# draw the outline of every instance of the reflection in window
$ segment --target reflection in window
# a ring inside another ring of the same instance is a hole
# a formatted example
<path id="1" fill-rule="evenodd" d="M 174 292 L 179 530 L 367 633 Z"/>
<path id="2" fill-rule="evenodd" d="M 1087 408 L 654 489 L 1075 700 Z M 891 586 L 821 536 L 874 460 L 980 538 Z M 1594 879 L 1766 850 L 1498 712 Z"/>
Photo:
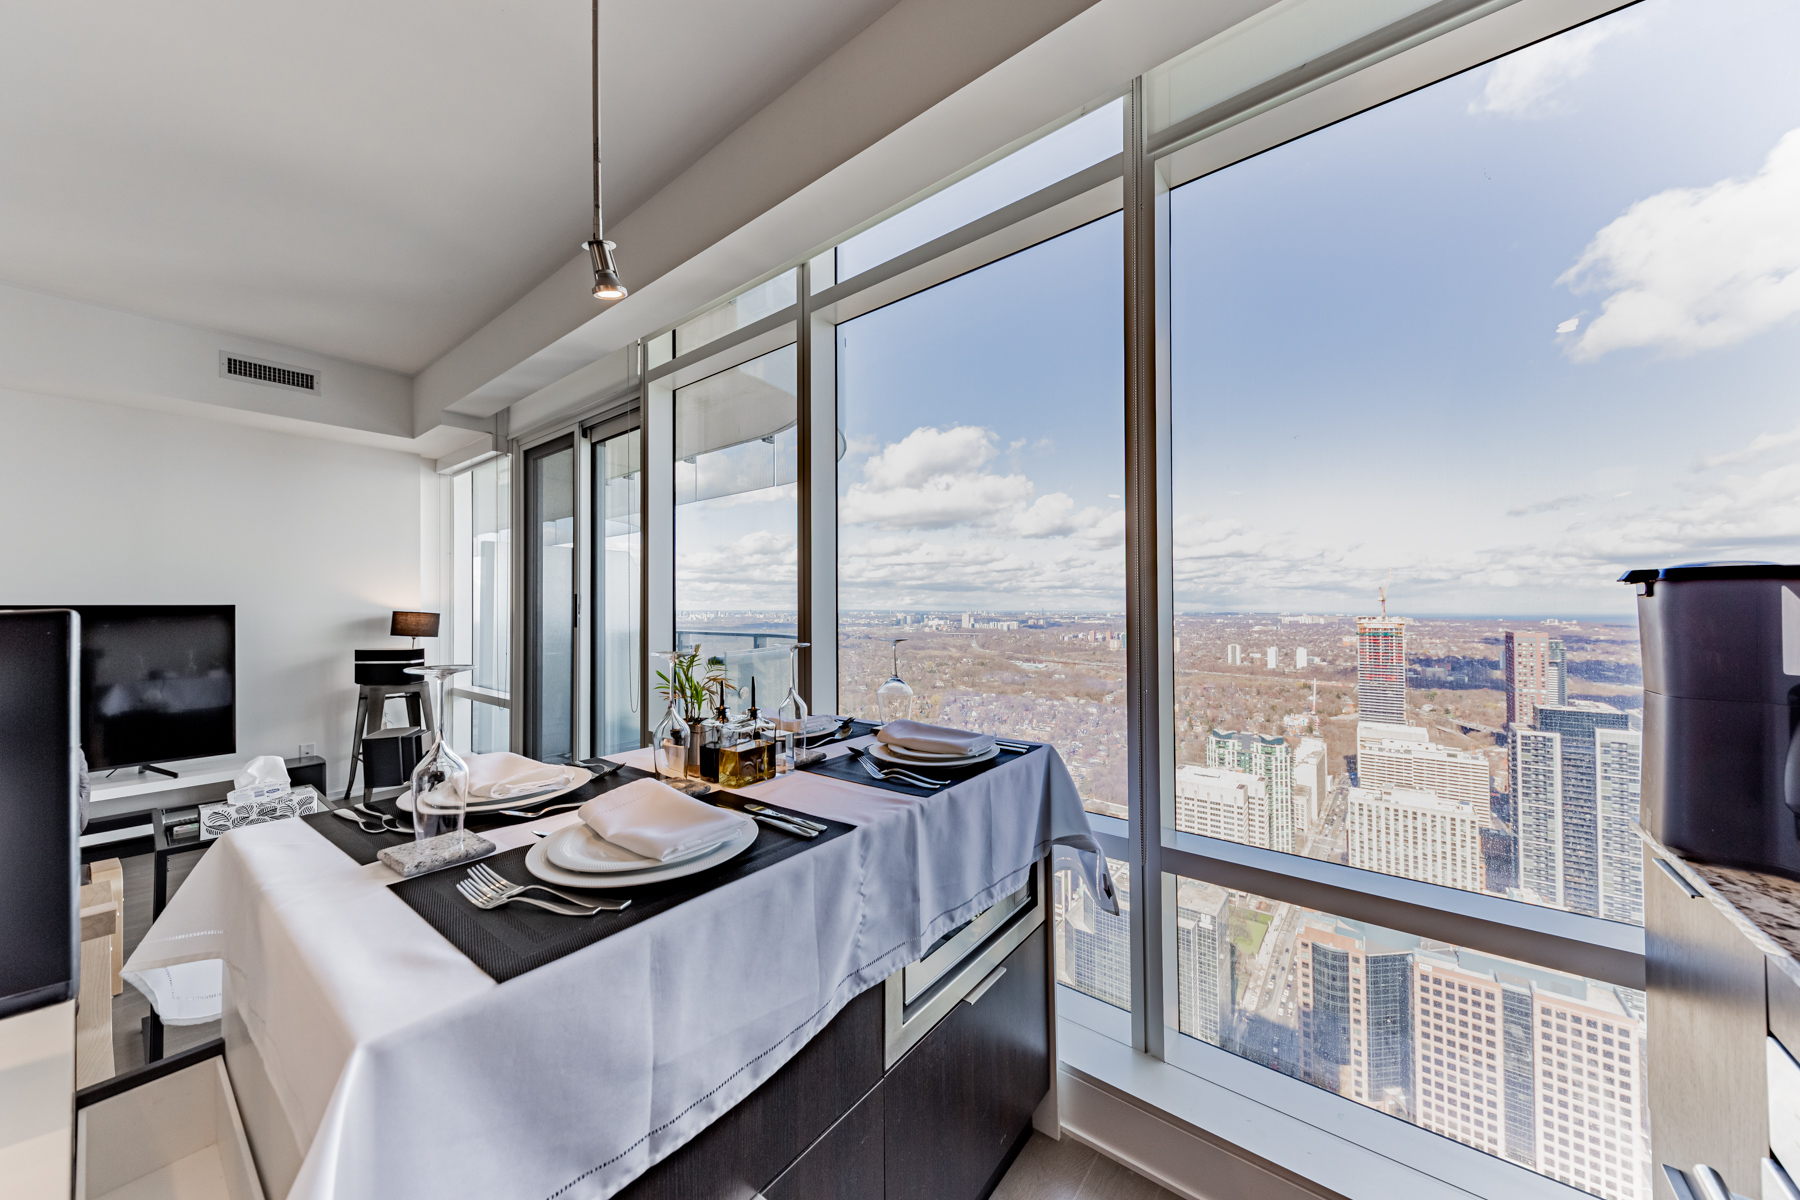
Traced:
<path id="1" fill-rule="evenodd" d="M 1751 299 L 1777 269 L 1756 246 L 1792 221 L 1774 197 L 1800 164 L 1800 83 L 1779 49 L 1800 37 L 1795 9 L 1763 0 L 1650 0 L 1169 192 L 1178 829 L 1626 922 L 1642 923 L 1642 855 L 1630 826 L 1639 800 L 1642 682 L 1633 595 L 1615 581 L 1624 569 L 1697 560 L 1790 558 L 1800 550 L 1797 510 L 1753 498 L 1789 493 L 1799 465 L 1790 399 L 1800 326 Z"/>
<path id="2" fill-rule="evenodd" d="M 1123 100 L 1116 100 L 1063 126 L 965 178 L 940 190 L 837 246 L 836 279 L 844 280 L 926 243 L 1121 152 L 1123 129 Z"/>
<path id="3" fill-rule="evenodd" d="M 726 334 L 753 323 L 794 304 L 797 298 L 798 269 L 788 271 L 748 290 L 729 301 L 676 328 L 670 352 L 675 356 L 689 353 Z"/>
<path id="4" fill-rule="evenodd" d="M 1484 954 L 1185 878 L 1175 879 L 1179 1033 L 1168 1060 L 1203 1072 L 1203 1041 L 1379 1111 L 1614 1200 L 1637 1200 L 1650 1194 L 1649 1113 L 1644 1092 L 1645 1003 L 1641 992 Z"/>
<path id="5" fill-rule="evenodd" d="M 1126 807 L 1124 606 L 1121 219 L 1115 214 L 840 325 L 837 331 L 843 458 L 839 467 L 839 693 L 842 712 L 875 717 L 875 691 L 893 670 L 893 642 L 900 638 L 899 673 L 915 692 L 914 718 L 1057 745 L 1091 809 L 1122 817 Z M 1094 284 L 1074 291 L 1064 285 L 1076 276 Z"/>
<path id="6" fill-rule="evenodd" d="M 526 644 L 529 664 L 525 729 L 526 755 L 544 762 L 570 762 L 574 753 L 575 531 L 575 455 L 573 435 L 566 435 L 552 443 L 529 450 L 525 456 L 527 483 L 525 519 L 532 538 L 528 545 L 527 579 Z"/>
<path id="7" fill-rule="evenodd" d="M 510 749 L 510 651 L 511 621 L 510 457 L 503 454 L 452 478 L 452 581 L 449 632 L 452 639 L 450 661 L 472 664 L 471 672 L 452 681 L 447 705 L 451 742 L 455 747 L 479 753 Z"/>
<path id="8" fill-rule="evenodd" d="M 675 394 L 676 450 L 676 596 L 678 649 L 700 648 L 742 689 L 732 704 L 734 710 L 748 703 L 751 679 L 756 681 L 759 705 L 773 711 L 789 683 L 789 648 L 797 636 L 798 564 L 796 351 L 790 345 L 678 390 Z"/>
<path id="9" fill-rule="evenodd" d="M 593 641 L 595 692 L 595 754 L 609 754 L 639 747 L 643 721 L 639 632 L 641 529 L 640 513 L 641 473 L 639 468 L 640 432 L 634 429 L 595 443 L 593 453 L 597 543 L 594 556 L 595 592 L 599 598 L 599 625 Z"/>

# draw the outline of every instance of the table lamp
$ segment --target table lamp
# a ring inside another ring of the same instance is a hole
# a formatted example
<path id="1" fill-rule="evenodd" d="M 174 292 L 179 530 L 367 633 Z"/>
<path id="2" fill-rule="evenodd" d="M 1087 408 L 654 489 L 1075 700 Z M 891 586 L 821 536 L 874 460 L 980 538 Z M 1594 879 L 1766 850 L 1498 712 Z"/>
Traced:
<path id="1" fill-rule="evenodd" d="M 440 615 L 436 613 L 411 611 L 393 611 L 389 636 L 402 636 L 410 638 L 414 647 L 418 638 L 436 638 L 439 632 Z"/>

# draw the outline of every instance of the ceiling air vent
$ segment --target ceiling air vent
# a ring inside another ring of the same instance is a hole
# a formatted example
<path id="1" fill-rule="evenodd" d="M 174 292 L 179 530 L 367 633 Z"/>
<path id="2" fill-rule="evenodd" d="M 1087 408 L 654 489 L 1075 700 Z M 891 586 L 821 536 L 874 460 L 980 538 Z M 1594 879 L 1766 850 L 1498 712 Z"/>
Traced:
<path id="1" fill-rule="evenodd" d="M 220 356 L 220 372 L 222 377 L 237 378 L 248 382 L 317 394 L 317 378 L 315 373 L 284 365 L 222 352 Z"/>

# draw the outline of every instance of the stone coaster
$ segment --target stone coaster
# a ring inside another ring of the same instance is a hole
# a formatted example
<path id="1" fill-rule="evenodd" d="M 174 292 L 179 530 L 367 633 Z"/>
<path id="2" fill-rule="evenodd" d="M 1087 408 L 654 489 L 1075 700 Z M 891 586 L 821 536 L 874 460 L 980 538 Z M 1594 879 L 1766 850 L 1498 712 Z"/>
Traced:
<path id="1" fill-rule="evenodd" d="M 496 850 L 495 844 L 481 836 L 465 829 L 380 850 L 378 856 L 380 861 L 403 877 L 408 878 L 487 856 Z"/>

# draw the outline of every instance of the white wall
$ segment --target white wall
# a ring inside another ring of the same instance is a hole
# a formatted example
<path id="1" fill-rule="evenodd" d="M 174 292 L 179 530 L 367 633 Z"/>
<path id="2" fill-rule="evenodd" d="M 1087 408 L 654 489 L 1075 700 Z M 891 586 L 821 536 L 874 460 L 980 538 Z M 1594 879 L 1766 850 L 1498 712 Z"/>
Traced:
<path id="1" fill-rule="evenodd" d="M 436 598 L 435 511 L 422 523 L 422 510 L 439 485 L 419 456 L 139 409 L 0 389 L 0 604 L 228 603 L 237 605 L 237 757 L 266 753 L 294 756 L 300 743 L 314 742 L 331 762 L 331 779 L 342 786 L 356 697 L 352 674 L 352 649 L 404 645 L 386 636 L 390 612 Z"/>

